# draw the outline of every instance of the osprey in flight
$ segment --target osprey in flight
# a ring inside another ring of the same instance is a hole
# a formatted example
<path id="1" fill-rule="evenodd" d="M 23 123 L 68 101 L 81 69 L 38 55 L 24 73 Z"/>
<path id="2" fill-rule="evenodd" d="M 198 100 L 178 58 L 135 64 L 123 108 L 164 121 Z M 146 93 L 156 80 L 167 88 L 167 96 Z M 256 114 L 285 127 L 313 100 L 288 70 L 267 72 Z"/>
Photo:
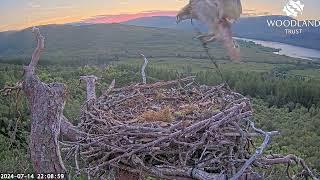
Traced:
<path id="1" fill-rule="evenodd" d="M 198 36 L 202 41 L 204 43 L 208 43 L 214 41 L 222 41 L 225 48 L 226 48 L 231 59 L 238 60 L 240 59 L 240 52 L 238 47 L 232 38 L 231 24 L 239 18 L 242 12 L 242 6 L 240 0 L 190 0 L 189 4 L 185 6 L 182 10 L 178 12 L 177 17 L 177 23 L 187 19 L 196 19 L 204 23 L 208 26 L 208 34 Z"/>

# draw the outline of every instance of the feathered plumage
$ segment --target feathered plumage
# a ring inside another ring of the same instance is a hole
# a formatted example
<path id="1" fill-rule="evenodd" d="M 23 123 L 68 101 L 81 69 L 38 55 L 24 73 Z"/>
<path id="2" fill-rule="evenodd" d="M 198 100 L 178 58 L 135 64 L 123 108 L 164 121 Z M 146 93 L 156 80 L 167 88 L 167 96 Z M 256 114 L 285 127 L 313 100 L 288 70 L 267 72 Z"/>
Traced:
<path id="1" fill-rule="evenodd" d="M 211 42 L 216 40 L 223 41 L 224 46 L 227 50 L 230 57 L 236 60 L 240 59 L 240 53 L 238 48 L 232 38 L 231 23 L 238 19 L 242 13 L 242 6 L 240 0 L 190 0 L 189 4 L 184 7 L 177 15 L 177 23 L 187 19 L 196 19 L 204 23 L 208 26 L 208 34 L 199 36 L 200 39 L 205 43 Z"/>

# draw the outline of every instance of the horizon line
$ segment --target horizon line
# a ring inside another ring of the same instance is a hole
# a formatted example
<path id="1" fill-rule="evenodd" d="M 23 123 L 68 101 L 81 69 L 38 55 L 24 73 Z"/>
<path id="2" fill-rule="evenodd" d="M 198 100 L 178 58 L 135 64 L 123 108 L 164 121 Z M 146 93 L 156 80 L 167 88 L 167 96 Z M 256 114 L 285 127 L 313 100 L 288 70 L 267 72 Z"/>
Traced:
<path id="1" fill-rule="evenodd" d="M 101 24 L 120 24 L 129 21 L 143 18 L 154 17 L 173 17 L 176 15 L 177 11 L 143 11 L 145 12 L 135 13 L 125 13 L 114 15 L 98 15 L 87 18 L 81 19 L 78 21 L 74 21 L 62 23 L 49 23 L 34 25 L 17 29 L 7 30 L 1 31 L 0 29 L 0 33 L 15 32 L 22 31 L 30 28 L 35 27 L 58 25 L 69 25 L 73 26 L 73 24 L 79 24 L 81 23 L 90 25 Z M 266 15 L 250 15 L 242 14 L 244 15 L 239 18 L 261 17 L 272 16 L 279 16 L 288 17 L 292 18 L 292 17 L 284 15 L 272 15 L 274 14 Z"/>

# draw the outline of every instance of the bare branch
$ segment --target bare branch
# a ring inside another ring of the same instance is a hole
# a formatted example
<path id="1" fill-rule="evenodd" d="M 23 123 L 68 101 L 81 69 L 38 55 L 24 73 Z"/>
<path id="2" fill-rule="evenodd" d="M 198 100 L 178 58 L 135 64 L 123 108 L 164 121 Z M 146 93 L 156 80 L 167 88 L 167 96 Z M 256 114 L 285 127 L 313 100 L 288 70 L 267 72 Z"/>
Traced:
<path id="1" fill-rule="evenodd" d="M 41 53 L 44 49 L 45 38 L 41 35 L 39 28 L 34 27 L 32 30 L 32 31 L 35 35 L 37 42 L 37 46 L 34 51 L 32 55 L 32 58 L 28 68 L 29 68 L 30 71 L 34 73 L 34 70 L 37 65 L 40 58 Z"/>
<path id="2" fill-rule="evenodd" d="M 11 94 L 12 94 L 12 92 L 18 91 L 22 89 L 22 82 L 21 81 L 17 82 L 14 86 L 6 86 L 2 89 L 0 91 L 1 94 L 5 96 L 7 96 Z"/>
<path id="3" fill-rule="evenodd" d="M 141 54 L 141 55 L 144 59 L 144 63 L 142 67 L 141 71 L 143 82 L 143 84 L 146 84 L 146 77 L 145 68 L 146 68 L 148 63 L 148 59 L 146 58 L 144 54 Z"/>
<path id="4" fill-rule="evenodd" d="M 255 154 L 250 157 L 242 167 L 231 179 L 232 180 L 236 180 L 244 174 L 246 170 L 258 157 L 262 155 L 263 152 L 267 147 L 270 142 L 272 136 L 277 135 L 280 133 L 276 131 L 270 132 L 264 132 L 263 130 L 256 128 L 254 123 L 249 121 L 251 126 L 253 129 L 255 131 L 265 136 L 264 140 L 260 147 L 257 148 Z"/>
<path id="5" fill-rule="evenodd" d="M 270 155 L 265 157 L 258 161 L 260 162 L 267 165 L 282 164 L 290 164 L 294 162 L 301 165 L 304 170 L 306 170 L 307 174 L 314 180 L 319 180 L 319 178 L 317 178 L 307 165 L 304 160 L 294 155 L 290 154 L 285 156 L 281 155 Z"/>

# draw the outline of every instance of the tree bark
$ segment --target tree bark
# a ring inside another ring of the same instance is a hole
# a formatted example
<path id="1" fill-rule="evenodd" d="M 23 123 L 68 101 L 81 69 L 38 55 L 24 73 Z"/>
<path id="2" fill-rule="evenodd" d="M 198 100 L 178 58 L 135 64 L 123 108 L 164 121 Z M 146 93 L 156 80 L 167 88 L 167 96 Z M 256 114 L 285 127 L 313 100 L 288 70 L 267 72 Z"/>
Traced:
<path id="1" fill-rule="evenodd" d="M 60 130 L 60 123 L 65 101 L 65 88 L 63 84 L 50 84 L 48 85 L 40 82 L 40 80 L 36 77 L 29 77 L 25 79 L 23 85 L 23 89 L 27 96 L 29 107 L 31 111 L 32 120 L 30 140 L 29 144 L 34 170 L 38 173 L 65 173 L 66 171 L 61 159 L 58 141 L 58 138 Z"/>
<path id="2" fill-rule="evenodd" d="M 31 154 L 31 158 L 35 173 L 66 173 L 66 170 L 62 161 L 59 148 L 58 139 L 60 132 L 60 124 L 65 103 L 66 92 L 64 85 L 59 83 L 51 84 L 46 84 L 41 82 L 34 72 L 42 51 L 44 48 L 44 38 L 40 33 L 39 29 L 35 28 L 32 31 L 35 33 L 38 43 L 37 47 L 34 52 L 29 66 L 24 68 L 24 80 L 22 86 L 22 88 L 27 97 L 28 104 L 31 112 L 32 123 L 31 126 L 31 132 L 29 146 Z"/>

